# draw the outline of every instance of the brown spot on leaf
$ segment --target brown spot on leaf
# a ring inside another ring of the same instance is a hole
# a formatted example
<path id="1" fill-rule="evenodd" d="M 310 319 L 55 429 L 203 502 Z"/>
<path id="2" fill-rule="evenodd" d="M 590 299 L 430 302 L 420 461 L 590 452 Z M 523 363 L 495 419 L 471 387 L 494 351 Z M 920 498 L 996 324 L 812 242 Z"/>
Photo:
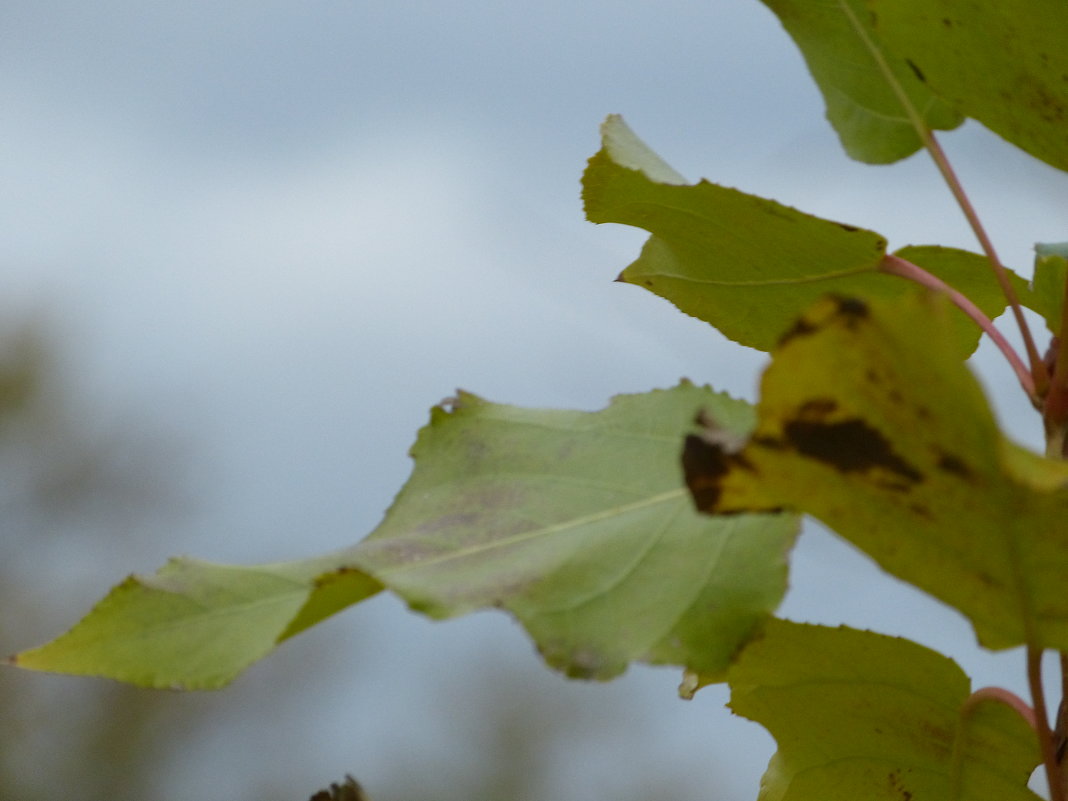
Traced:
<path id="1" fill-rule="evenodd" d="M 848 328 L 853 329 L 855 324 L 868 318 L 870 313 L 868 305 L 862 301 L 856 298 L 836 295 L 831 295 L 837 306 L 836 316 L 844 319 Z"/>
<path id="2" fill-rule="evenodd" d="M 929 509 L 925 505 L 917 503 L 913 503 L 908 506 L 910 511 L 918 516 L 931 521 L 933 517 Z"/>
<path id="3" fill-rule="evenodd" d="M 698 435 L 688 435 L 685 440 L 682 458 L 685 479 L 697 508 L 702 511 L 713 511 L 722 492 L 721 480 L 729 471 L 731 458 L 722 447 L 710 444 Z"/>
<path id="4" fill-rule="evenodd" d="M 352 574 L 356 574 L 362 572 L 358 568 L 343 566 L 332 570 L 315 578 L 313 583 L 315 587 L 321 587 L 330 583 L 336 578 Z"/>
<path id="5" fill-rule="evenodd" d="M 804 455 L 825 463 L 844 473 L 867 472 L 876 469 L 881 469 L 897 475 L 912 483 L 920 483 L 924 476 L 893 452 L 889 443 L 878 431 L 859 418 L 832 423 L 802 419 L 789 420 L 784 429 L 785 437 L 795 450 Z"/>
<path id="6" fill-rule="evenodd" d="M 869 317 L 869 307 L 863 301 L 850 297 L 831 294 L 827 296 L 836 306 L 833 316 L 843 323 L 848 330 L 856 330 L 857 323 Z M 815 333 L 822 327 L 823 321 L 815 323 L 803 315 L 781 336 L 777 344 L 781 347 L 793 339 Z"/>
<path id="7" fill-rule="evenodd" d="M 942 453 L 939 458 L 937 465 L 940 469 L 953 474 L 966 481 L 971 482 L 975 476 L 972 471 L 963 460 L 952 454 Z"/>
<path id="8" fill-rule="evenodd" d="M 819 329 L 802 317 L 797 319 L 791 328 L 784 333 L 779 339 L 777 345 L 781 347 L 791 340 L 800 337 L 809 335 L 816 332 Z"/>
<path id="9" fill-rule="evenodd" d="M 784 443 L 777 439 L 763 435 L 756 435 L 752 437 L 752 442 L 770 450 L 784 450 L 785 446 Z"/>
<path id="10" fill-rule="evenodd" d="M 920 725 L 925 745 L 928 749 L 935 752 L 939 758 L 949 759 L 952 749 L 957 733 L 952 729 L 929 722 L 922 722 Z"/>
<path id="11" fill-rule="evenodd" d="M 911 801 L 914 794 L 904 786 L 900 771 L 895 770 L 888 773 L 888 782 L 891 790 L 903 801 Z"/>
<path id="12" fill-rule="evenodd" d="M 835 400 L 828 398 L 816 398 L 807 401 L 801 406 L 798 412 L 799 419 L 810 421 L 820 421 L 824 420 L 832 414 L 839 407 Z"/>
<path id="13" fill-rule="evenodd" d="M 875 477 L 873 481 L 874 485 L 880 489 L 892 492 L 905 493 L 909 492 L 912 487 L 911 483 L 891 477 Z"/>
<path id="14" fill-rule="evenodd" d="M 733 470 L 740 469 L 753 472 L 755 468 L 743 454 L 730 452 L 724 445 L 713 443 L 698 435 L 688 435 L 685 441 L 682 458 L 685 481 L 699 511 L 717 514 L 733 514 L 744 510 L 724 509 L 718 508 L 723 488 L 723 479 Z"/>

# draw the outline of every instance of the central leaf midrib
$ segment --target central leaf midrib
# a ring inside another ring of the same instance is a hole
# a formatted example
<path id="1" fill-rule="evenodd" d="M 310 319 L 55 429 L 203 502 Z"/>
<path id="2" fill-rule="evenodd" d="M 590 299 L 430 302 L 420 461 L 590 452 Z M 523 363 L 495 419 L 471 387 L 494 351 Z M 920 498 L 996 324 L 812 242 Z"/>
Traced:
<path id="1" fill-rule="evenodd" d="M 608 508 L 549 525 L 540 527 L 477 545 L 467 546 L 462 549 L 435 557 L 386 568 L 380 571 L 382 575 L 398 574 L 411 569 L 423 569 L 454 560 L 466 558 L 494 549 L 508 547 L 540 537 L 546 537 L 561 533 L 577 527 L 588 525 L 676 499 L 687 493 L 686 488 L 680 487 L 650 496 L 637 501 Z"/>

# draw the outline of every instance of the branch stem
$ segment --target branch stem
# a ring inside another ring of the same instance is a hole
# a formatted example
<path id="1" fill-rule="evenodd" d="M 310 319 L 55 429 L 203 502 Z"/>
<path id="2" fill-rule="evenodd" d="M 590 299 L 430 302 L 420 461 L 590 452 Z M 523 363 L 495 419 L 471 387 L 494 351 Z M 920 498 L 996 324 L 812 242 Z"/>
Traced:
<path id="1" fill-rule="evenodd" d="M 997 254 L 995 248 L 937 139 L 931 130 L 924 125 L 919 131 L 926 148 L 970 226 L 990 264 L 1003 294 L 1007 300 L 1022 338 L 1030 366 L 1032 378 L 1039 396 L 1044 396 L 1048 385 L 1048 378 L 1043 361 L 1037 349 L 1029 327 L 1024 317 L 1019 299 L 1009 279 L 1007 271 Z"/>
<path id="2" fill-rule="evenodd" d="M 983 331 L 988 334 L 1005 357 L 1016 374 L 1023 389 L 1033 401 L 1037 402 L 1036 388 L 1032 374 L 1016 352 L 989 318 L 967 297 L 937 277 L 917 265 L 894 255 L 886 255 L 877 269 L 883 272 L 905 278 L 935 291 L 945 294 L 952 302 L 980 326 Z"/>
<path id="3" fill-rule="evenodd" d="M 1057 759 L 1053 736 L 1050 727 L 1042 683 L 1041 668 L 1042 650 L 1032 645 L 1027 645 L 1027 671 L 1031 694 L 1035 721 L 1035 728 L 1049 786 L 1050 801 L 1066 801 L 1064 779 L 1061 766 Z"/>
<path id="4" fill-rule="evenodd" d="M 874 41 L 847 2 L 839 0 L 839 8 L 849 21 L 897 98 L 905 114 L 939 171 L 985 253 L 1001 289 L 1011 308 L 1025 346 L 1033 384 L 1038 392 L 1028 393 L 1032 397 L 1044 397 L 1048 386 L 1048 376 L 1025 319 L 1016 293 L 985 229 L 935 136 L 898 79 L 878 44 Z"/>

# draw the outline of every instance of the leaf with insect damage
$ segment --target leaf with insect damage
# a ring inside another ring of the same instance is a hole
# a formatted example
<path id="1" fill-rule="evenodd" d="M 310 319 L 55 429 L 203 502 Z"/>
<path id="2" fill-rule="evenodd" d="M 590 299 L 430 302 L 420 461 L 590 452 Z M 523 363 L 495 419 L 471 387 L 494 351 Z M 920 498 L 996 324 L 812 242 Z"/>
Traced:
<path id="1" fill-rule="evenodd" d="M 948 310 L 942 297 L 912 296 L 892 301 L 866 301 L 832 296 L 819 302 L 784 337 L 762 379 L 757 427 L 743 448 L 725 445 L 713 418 L 702 433 L 687 437 L 684 459 L 687 480 L 699 508 L 714 515 L 784 508 L 811 514 L 875 559 L 883 568 L 960 610 L 970 619 L 983 646 L 998 649 L 1029 643 L 1038 647 L 1068 648 L 1068 595 L 1063 590 L 1068 561 L 1068 464 L 1045 459 L 1009 443 L 1000 433 L 978 383 L 946 343 Z"/>

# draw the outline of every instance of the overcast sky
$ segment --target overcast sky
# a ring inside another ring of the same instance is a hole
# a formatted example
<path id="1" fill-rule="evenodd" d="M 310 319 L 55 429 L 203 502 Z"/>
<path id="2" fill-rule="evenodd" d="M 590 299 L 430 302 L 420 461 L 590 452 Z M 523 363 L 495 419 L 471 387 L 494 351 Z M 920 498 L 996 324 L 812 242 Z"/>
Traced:
<path id="1" fill-rule="evenodd" d="M 72 3 L 8 0 L 0 14 L 0 266 L 3 314 L 43 313 L 51 323 L 89 425 L 107 429 L 130 417 L 147 420 L 188 447 L 195 515 L 177 531 L 154 532 L 136 555 L 103 554 L 90 566 L 41 565 L 42 573 L 78 572 L 86 606 L 130 570 L 152 570 L 174 552 L 241 564 L 295 558 L 346 545 L 372 529 L 411 468 L 405 453 L 430 406 L 461 387 L 499 402 L 596 409 L 615 393 L 669 386 L 684 376 L 751 399 L 763 355 L 729 346 L 713 331 L 636 288 L 611 282 L 641 246 L 639 232 L 583 222 L 577 184 L 605 114 L 618 113 L 666 160 L 691 179 L 704 177 L 885 234 L 893 246 L 934 243 L 973 247 L 969 234 L 924 156 L 881 169 L 852 163 L 841 152 L 798 55 L 772 15 L 756 0 L 501 3 L 311 0 L 304 2 Z M 425 675 L 475 657 L 484 670 L 527 671 L 538 690 L 658 714 L 655 730 L 630 734 L 620 749 L 576 744 L 555 798 L 597 799 L 616 759 L 642 747 L 669 770 L 697 772 L 693 799 L 710 773 L 719 800 L 751 799 L 772 745 L 754 726 L 730 719 L 718 689 L 687 705 L 674 699 L 675 671 L 636 669 L 608 689 L 566 685 L 541 666 L 522 634 L 499 615 L 434 625 L 409 615 L 394 601 L 375 599 L 311 634 L 338 665 L 361 663 L 360 681 L 339 679 L 290 707 L 288 738 L 267 738 L 254 723 L 241 737 L 222 735 L 176 767 L 164 797 L 177 801 L 227 796 L 218 788 L 247 774 L 270 775 L 294 799 L 351 770 L 373 787 L 396 748 L 437 750 L 450 722 L 425 723 L 425 708 L 443 688 Z M 1019 655 L 992 660 L 973 651 L 971 631 L 956 616 L 888 581 L 831 537 L 813 529 L 799 547 L 787 612 L 794 617 L 902 633 L 955 654 L 983 683 L 1017 681 Z M 973 125 L 943 140 L 1008 262 L 1028 271 L 1031 242 L 1067 239 L 1068 181 Z M 984 353 L 980 360 L 1011 431 L 1036 442 L 1006 369 Z M 272 658 L 298 664 L 303 637 Z M 326 735 L 308 754 L 292 752 L 312 731 Z M 243 681 L 211 702 L 238 705 Z"/>

